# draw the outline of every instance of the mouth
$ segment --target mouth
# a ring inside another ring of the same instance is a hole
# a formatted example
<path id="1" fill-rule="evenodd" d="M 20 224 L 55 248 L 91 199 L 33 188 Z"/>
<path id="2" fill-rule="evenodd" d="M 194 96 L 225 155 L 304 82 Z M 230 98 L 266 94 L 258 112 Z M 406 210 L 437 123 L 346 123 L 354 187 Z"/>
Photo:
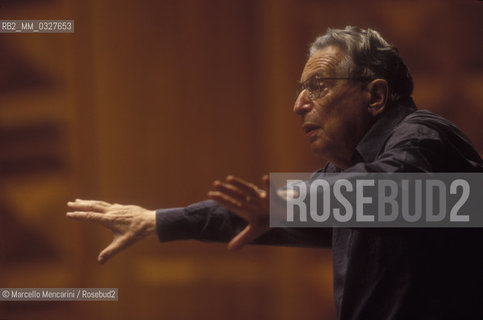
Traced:
<path id="1" fill-rule="evenodd" d="M 306 135 L 310 135 L 316 131 L 317 130 L 321 127 L 315 124 L 309 123 L 305 123 L 307 124 L 303 124 L 302 129 L 303 127 L 303 130 Z"/>

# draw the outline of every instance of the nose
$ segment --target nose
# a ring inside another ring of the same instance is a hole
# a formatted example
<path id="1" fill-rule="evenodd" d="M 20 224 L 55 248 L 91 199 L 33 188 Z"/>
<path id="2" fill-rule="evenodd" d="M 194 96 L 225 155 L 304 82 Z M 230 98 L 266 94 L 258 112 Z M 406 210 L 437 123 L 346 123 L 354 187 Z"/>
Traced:
<path id="1" fill-rule="evenodd" d="M 311 99 L 309 98 L 307 90 L 303 90 L 297 97 L 293 107 L 293 112 L 299 115 L 305 114 L 311 110 L 313 105 Z"/>

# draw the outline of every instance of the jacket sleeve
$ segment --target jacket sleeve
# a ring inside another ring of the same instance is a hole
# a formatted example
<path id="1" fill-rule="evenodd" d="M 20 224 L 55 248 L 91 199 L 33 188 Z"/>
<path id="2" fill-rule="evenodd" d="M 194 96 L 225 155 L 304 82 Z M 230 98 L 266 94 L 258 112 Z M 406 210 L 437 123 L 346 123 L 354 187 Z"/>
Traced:
<path id="1" fill-rule="evenodd" d="M 228 242 L 246 226 L 246 222 L 241 218 L 223 207 L 213 200 L 207 200 L 182 208 L 157 209 L 156 214 L 156 223 L 157 233 L 160 241 L 165 242 L 169 241 L 194 239 L 202 241 L 224 242 Z M 297 246 L 300 247 L 331 247 L 332 232 L 331 228 L 272 228 L 253 242 L 254 244 L 267 245 Z"/>

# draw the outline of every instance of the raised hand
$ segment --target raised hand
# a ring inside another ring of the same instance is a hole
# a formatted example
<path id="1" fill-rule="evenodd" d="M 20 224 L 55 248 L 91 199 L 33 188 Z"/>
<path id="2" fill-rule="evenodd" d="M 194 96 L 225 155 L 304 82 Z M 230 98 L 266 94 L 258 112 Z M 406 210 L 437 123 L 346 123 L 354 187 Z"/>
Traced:
<path id="1" fill-rule="evenodd" d="M 102 201 L 77 199 L 73 202 L 66 203 L 73 211 L 66 213 L 67 217 L 74 219 L 90 221 L 100 224 L 113 232 L 113 240 L 105 249 L 101 251 L 98 257 L 99 263 L 104 263 L 113 256 L 123 249 L 143 238 L 151 234 L 155 233 L 156 224 L 155 217 L 155 211 L 145 209 L 141 207 L 133 205 L 128 205 L 112 204 Z"/>
<path id="2" fill-rule="evenodd" d="M 214 189 L 208 193 L 208 197 L 216 201 L 229 210 L 246 220 L 248 223 L 247 227 L 231 240 L 228 246 L 229 251 L 236 251 L 240 249 L 245 245 L 253 241 L 269 229 L 269 179 L 268 174 L 262 177 L 265 190 L 260 189 L 255 185 L 244 180 L 230 175 L 223 182 L 218 180 L 213 183 Z"/>

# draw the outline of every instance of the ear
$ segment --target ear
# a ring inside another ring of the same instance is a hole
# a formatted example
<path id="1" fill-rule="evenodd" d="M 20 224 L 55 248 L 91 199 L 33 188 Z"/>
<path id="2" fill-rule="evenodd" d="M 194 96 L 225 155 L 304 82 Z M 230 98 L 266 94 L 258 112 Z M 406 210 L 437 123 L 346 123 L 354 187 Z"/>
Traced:
<path id="1" fill-rule="evenodd" d="M 367 90 L 370 96 L 368 107 L 369 113 L 374 117 L 382 113 L 386 106 L 388 98 L 389 92 L 388 84 L 386 80 L 382 79 L 375 79 L 366 86 L 366 90 Z"/>

